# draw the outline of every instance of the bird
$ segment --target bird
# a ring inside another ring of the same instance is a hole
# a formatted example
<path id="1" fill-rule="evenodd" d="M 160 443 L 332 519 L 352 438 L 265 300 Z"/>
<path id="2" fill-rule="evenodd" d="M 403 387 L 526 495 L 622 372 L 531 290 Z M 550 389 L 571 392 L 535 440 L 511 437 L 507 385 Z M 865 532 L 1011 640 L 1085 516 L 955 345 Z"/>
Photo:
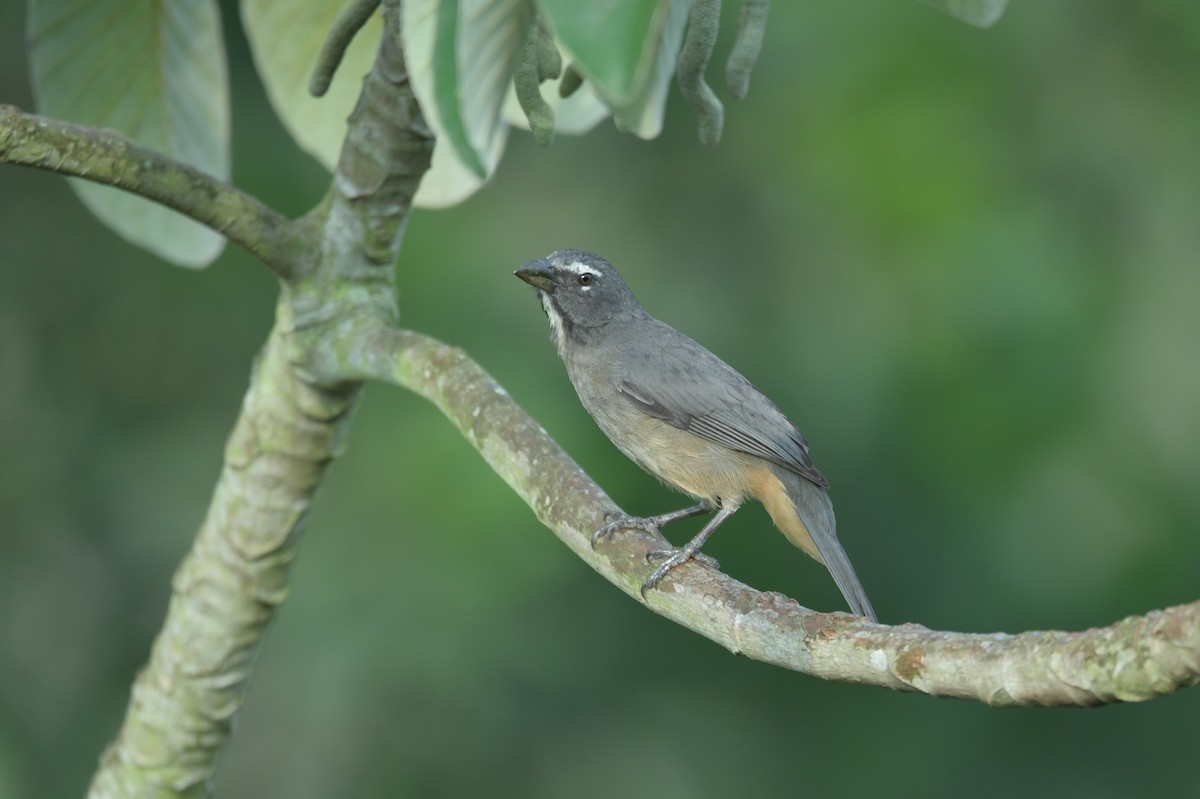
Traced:
<path id="1" fill-rule="evenodd" d="M 650 552 L 646 558 L 662 561 L 640 588 L 644 598 L 676 567 L 694 558 L 713 567 L 717 563 L 699 551 L 715 530 L 750 497 L 761 501 L 777 528 L 796 546 L 826 566 L 853 613 L 876 622 L 876 614 L 837 536 L 827 479 L 813 464 L 806 439 L 773 402 L 738 371 L 697 342 L 646 312 L 615 268 L 602 257 L 582 250 L 563 249 L 521 265 L 513 274 L 535 288 L 549 323 L 551 338 L 581 402 L 603 432 L 622 453 L 665 484 L 694 498 L 698 505 L 645 518 L 621 514 L 594 532 L 592 546 L 622 529 L 641 529 L 655 533 L 671 522 L 708 513 L 714 514 L 697 535 L 682 547 Z"/>

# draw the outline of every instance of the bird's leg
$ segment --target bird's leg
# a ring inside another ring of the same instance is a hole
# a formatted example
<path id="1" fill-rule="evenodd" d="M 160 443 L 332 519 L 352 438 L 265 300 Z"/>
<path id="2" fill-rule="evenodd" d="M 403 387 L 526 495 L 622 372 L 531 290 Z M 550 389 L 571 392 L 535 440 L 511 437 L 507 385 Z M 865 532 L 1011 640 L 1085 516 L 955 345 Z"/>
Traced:
<path id="1" fill-rule="evenodd" d="M 741 503 L 722 504 L 715 516 L 710 520 L 692 540 L 682 547 L 669 550 L 658 550 L 647 553 L 647 559 L 666 558 L 641 586 L 641 596 L 645 599 L 647 591 L 655 587 L 671 570 L 693 558 L 701 561 L 708 565 L 713 560 L 698 551 L 719 525 L 737 510 Z"/>
<path id="2" fill-rule="evenodd" d="M 715 509 L 713 504 L 703 501 L 697 505 L 680 510 L 649 517 L 634 517 L 622 514 L 596 531 L 591 537 L 591 544 L 594 549 L 598 541 L 609 536 L 616 531 L 626 529 L 638 529 L 657 535 L 661 526 L 683 519 L 711 512 Z"/>

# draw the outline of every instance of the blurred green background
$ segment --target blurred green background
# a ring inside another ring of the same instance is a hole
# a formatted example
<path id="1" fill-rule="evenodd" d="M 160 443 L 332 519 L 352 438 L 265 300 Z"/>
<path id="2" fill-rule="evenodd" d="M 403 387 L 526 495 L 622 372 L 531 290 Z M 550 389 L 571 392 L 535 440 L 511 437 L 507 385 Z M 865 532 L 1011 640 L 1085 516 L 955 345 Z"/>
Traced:
<path id="1" fill-rule="evenodd" d="M 620 456 L 581 409 L 550 344 L 542 312 L 511 269 L 561 246 L 595 249 L 620 267 L 647 307 L 735 364 L 799 423 L 832 484 L 842 538 L 883 620 L 965 631 L 1083 628 L 1197 598 L 1200 572 L 1200 159 L 1200 6 L 1169 1 L 1017 1 L 995 29 L 981 33 L 913 0 L 777 3 L 749 99 L 729 106 L 723 143 L 700 148 L 691 111 L 674 95 L 664 136 L 647 144 L 602 127 L 542 151 L 517 133 L 492 184 L 458 209 L 414 213 L 398 267 L 405 324 L 466 348 L 631 512 L 661 512 L 684 503 Z M 551 535 L 428 403 L 398 390 L 372 387 L 356 417 L 348 449 L 319 497 L 294 573 L 294 591 L 268 638 L 216 783 L 221 796 L 713 797 L 759 795 L 1092 796 L 1200 795 L 1195 759 L 1200 691 L 1096 711 L 1001 709 L 818 681 L 737 657 L 643 609 L 596 576 Z M 171 575 L 201 520 L 254 355 L 271 323 L 276 286 L 264 268 L 233 248 L 203 273 L 172 268 L 125 244 L 89 216 L 56 176 L 0 166 L 0 797 L 77 797 L 122 716 L 129 687 L 162 618 Z M 326 175 L 285 138 L 250 67 L 232 4 L 224 4 L 234 86 L 235 182 L 293 216 L 322 196 Z M 728 522 L 708 548 L 736 578 L 825 610 L 844 607 L 828 575 L 778 535 L 757 505 Z M 0 3 L 0 101 L 30 108 L 19 3 Z M 720 46 L 722 63 L 737 9 L 729 8 Z"/>

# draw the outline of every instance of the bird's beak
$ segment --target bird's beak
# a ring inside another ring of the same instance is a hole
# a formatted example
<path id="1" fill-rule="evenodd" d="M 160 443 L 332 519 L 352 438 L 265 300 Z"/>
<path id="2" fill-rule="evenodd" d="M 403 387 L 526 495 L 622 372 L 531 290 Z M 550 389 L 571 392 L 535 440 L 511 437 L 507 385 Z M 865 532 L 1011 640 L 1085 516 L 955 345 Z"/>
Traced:
<path id="1" fill-rule="evenodd" d="M 520 279 L 540 290 L 553 293 L 557 285 L 552 274 L 549 261 L 541 259 L 528 262 L 513 272 Z"/>

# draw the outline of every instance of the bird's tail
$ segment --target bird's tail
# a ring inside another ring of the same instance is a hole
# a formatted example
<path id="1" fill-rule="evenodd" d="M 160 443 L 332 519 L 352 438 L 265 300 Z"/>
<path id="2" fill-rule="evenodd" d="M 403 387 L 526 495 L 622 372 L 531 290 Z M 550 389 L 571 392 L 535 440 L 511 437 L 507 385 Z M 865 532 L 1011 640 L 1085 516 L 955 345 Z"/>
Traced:
<path id="1" fill-rule="evenodd" d="M 775 473 L 782 485 L 786 499 L 777 495 L 760 497 L 776 525 L 795 545 L 826 566 L 852 611 L 873 621 L 877 621 L 873 608 L 836 534 L 836 523 L 831 503 L 825 490 L 799 475 L 782 468 L 774 468 Z"/>

